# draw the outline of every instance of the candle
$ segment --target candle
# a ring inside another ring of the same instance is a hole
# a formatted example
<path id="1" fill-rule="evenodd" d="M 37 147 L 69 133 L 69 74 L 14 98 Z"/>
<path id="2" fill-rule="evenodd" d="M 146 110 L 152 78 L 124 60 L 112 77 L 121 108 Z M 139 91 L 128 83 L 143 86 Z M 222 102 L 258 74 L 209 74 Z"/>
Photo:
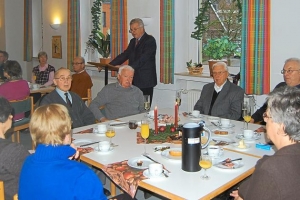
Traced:
<path id="1" fill-rule="evenodd" d="M 178 105 L 176 101 L 175 104 L 175 123 L 174 125 L 177 129 L 178 125 Z"/>
<path id="2" fill-rule="evenodd" d="M 158 115 L 157 106 L 155 106 L 154 113 L 154 118 L 155 130 L 155 134 L 158 134 Z"/>

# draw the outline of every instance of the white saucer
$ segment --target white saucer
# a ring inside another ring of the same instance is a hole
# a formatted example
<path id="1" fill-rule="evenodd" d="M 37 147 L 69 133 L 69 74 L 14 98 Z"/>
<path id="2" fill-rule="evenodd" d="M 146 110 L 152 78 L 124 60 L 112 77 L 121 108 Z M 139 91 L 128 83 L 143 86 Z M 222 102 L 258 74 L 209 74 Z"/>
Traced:
<path id="1" fill-rule="evenodd" d="M 149 170 L 147 169 L 143 171 L 143 175 L 148 178 L 153 179 L 159 179 L 166 178 L 162 172 L 160 175 L 161 176 L 156 176 L 154 177 L 149 174 Z M 165 174 L 169 174 L 168 173 L 165 169 L 164 172 Z"/>
<path id="2" fill-rule="evenodd" d="M 246 150 L 247 150 L 252 147 L 251 146 L 250 144 L 245 144 L 246 148 L 241 148 L 237 147 L 240 145 L 238 143 L 235 143 L 231 145 L 236 149 L 241 151 Z"/>
<path id="3" fill-rule="evenodd" d="M 252 138 L 246 138 L 241 134 L 236 135 L 236 138 L 239 139 L 244 139 L 245 142 L 255 142 L 253 141 L 257 140 L 261 138 L 261 135 L 256 133 L 255 134 Z"/>
<path id="4" fill-rule="evenodd" d="M 234 127 L 236 125 L 232 124 L 229 124 L 229 126 L 222 126 L 222 124 L 219 124 L 220 128 L 223 129 L 229 129 Z"/>
<path id="5" fill-rule="evenodd" d="M 111 153 L 109 152 L 113 151 L 114 148 L 113 147 L 109 147 L 111 148 L 107 151 L 100 151 L 98 146 L 94 148 L 96 152 L 97 150 L 97 152 L 102 154 Z"/>
<path id="6" fill-rule="evenodd" d="M 100 136 L 106 136 L 105 132 L 97 132 L 99 133 L 95 133 L 95 135 Z"/>

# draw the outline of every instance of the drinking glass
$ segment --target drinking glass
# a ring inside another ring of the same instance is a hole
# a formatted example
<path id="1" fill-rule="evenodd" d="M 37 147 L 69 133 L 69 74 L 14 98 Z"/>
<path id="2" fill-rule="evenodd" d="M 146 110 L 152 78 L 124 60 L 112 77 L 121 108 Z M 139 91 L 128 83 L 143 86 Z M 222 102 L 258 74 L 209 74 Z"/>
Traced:
<path id="1" fill-rule="evenodd" d="M 150 95 L 144 95 L 144 109 L 147 111 L 151 110 L 150 109 Z"/>
<path id="2" fill-rule="evenodd" d="M 210 177 L 206 174 L 206 170 L 212 167 L 212 158 L 210 156 L 206 155 L 202 155 L 200 159 L 199 165 L 205 170 L 204 173 L 204 174 L 201 178 L 205 180 L 208 180 Z"/>
<path id="3" fill-rule="evenodd" d="M 247 102 L 245 103 L 243 103 L 242 109 L 242 113 L 244 121 L 247 123 L 247 130 L 248 128 L 248 124 L 251 120 L 251 109 Z"/>
<path id="4" fill-rule="evenodd" d="M 144 149 L 144 151 L 145 149 L 144 154 L 147 154 L 146 149 L 146 144 L 147 138 L 148 138 L 150 133 L 149 128 L 149 122 L 146 120 L 142 120 L 141 123 L 141 136 L 144 140 L 145 144 Z"/>
<path id="5" fill-rule="evenodd" d="M 112 127 L 108 127 L 105 133 L 106 137 L 110 138 L 110 143 L 112 146 L 112 137 L 116 136 L 115 135 L 115 129 Z"/>

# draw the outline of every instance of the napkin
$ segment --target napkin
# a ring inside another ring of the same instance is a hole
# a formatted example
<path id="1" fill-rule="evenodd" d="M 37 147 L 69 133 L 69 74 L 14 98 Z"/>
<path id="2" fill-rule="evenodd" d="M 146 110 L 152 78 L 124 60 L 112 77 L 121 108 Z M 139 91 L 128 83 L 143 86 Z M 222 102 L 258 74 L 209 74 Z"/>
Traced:
<path id="1" fill-rule="evenodd" d="M 128 159 L 123 161 L 114 163 L 106 165 L 103 169 L 104 173 L 106 173 L 113 181 L 116 184 L 120 187 L 133 198 L 135 196 L 139 182 L 142 180 L 147 179 L 143 174 L 143 170 L 131 168 L 127 163 Z"/>

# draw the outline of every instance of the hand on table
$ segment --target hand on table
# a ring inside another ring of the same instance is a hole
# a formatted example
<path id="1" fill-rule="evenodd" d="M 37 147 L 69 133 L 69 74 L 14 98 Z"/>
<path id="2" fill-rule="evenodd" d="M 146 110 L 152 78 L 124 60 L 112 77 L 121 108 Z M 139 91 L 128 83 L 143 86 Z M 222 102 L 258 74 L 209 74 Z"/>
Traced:
<path id="1" fill-rule="evenodd" d="M 71 143 L 70 146 L 76 150 L 76 153 L 72 156 L 68 158 L 71 160 L 75 160 L 79 158 L 79 151 L 77 151 L 77 148 L 74 143 Z"/>
<path id="2" fill-rule="evenodd" d="M 104 122 L 109 121 L 106 117 L 102 117 L 100 120 L 100 122 Z"/>

